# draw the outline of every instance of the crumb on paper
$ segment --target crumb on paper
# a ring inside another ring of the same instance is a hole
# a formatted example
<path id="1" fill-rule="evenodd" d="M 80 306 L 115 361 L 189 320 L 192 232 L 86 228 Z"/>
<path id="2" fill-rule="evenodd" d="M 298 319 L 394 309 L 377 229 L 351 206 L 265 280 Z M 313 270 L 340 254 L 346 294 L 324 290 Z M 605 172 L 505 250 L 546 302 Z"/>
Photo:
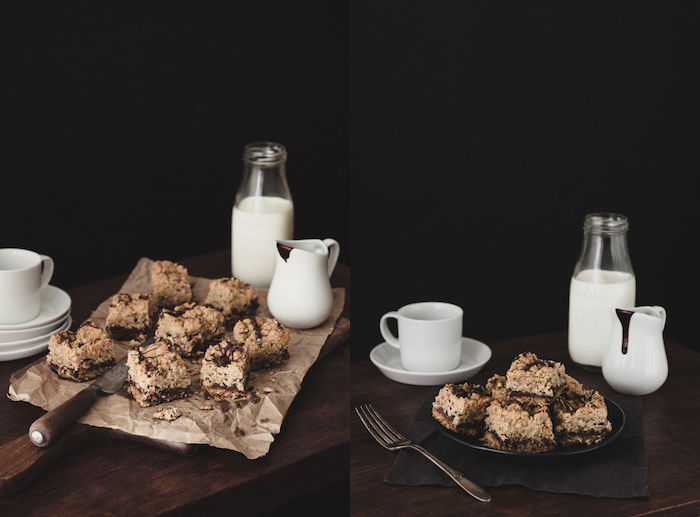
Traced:
<path id="1" fill-rule="evenodd" d="M 173 407 L 159 408 L 153 415 L 154 419 L 170 421 L 176 420 L 178 418 L 183 414 L 179 408 Z"/>
<path id="2" fill-rule="evenodd" d="M 213 410 L 214 406 L 213 402 L 205 400 L 200 400 L 194 399 L 195 404 L 197 405 L 198 409 L 203 410 Z"/>
<path id="3" fill-rule="evenodd" d="M 271 380 L 271 382 L 276 383 L 277 381 L 276 377 L 272 377 Z"/>
<path id="4" fill-rule="evenodd" d="M 269 393 L 273 392 L 273 389 L 269 387 L 264 387 L 262 392 Z"/>

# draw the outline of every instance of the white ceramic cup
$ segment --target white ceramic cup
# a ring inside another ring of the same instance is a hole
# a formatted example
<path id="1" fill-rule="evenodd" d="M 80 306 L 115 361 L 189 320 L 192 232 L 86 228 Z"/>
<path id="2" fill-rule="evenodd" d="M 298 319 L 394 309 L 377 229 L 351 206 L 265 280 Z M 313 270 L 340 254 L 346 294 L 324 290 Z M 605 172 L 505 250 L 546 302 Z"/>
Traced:
<path id="1" fill-rule="evenodd" d="M 54 270 L 54 264 L 52 258 L 28 250 L 12 248 L 1 248 L 0 253 L 0 324 L 8 324 L 19 323 L 31 320 L 39 314 L 41 307 L 41 289 L 49 283 Z"/>
<path id="2" fill-rule="evenodd" d="M 453 370 L 459 366 L 461 360 L 462 328 L 463 311 L 459 306 L 442 302 L 420 302 L 403 306 L 399 310 L 386 313 L 380 320 L 380 332 L 387 343 L 399 349 L 402 367 L 408 371 L 426 372 L 440 372 Z M 390 317 L 398 320 L 398 338 L 391 333 L 387 322 Z"/>

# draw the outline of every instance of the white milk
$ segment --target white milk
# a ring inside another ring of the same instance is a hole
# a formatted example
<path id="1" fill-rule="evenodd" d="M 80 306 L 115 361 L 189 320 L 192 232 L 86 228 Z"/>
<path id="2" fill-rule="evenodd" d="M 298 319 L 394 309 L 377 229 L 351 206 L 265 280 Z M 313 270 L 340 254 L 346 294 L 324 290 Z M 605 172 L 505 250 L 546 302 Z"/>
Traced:
<path id="1" fill-rule="evenodd" d="M 245 198 L 234 207 L 232 215 L 232 267 L 233 275 L 243 281 L 255 287 L 268 287 L 271 281 L 275 265 L 275 240 L 288 240 L 293 238 L 293 205 L 290 200 L 277 197 L 258 196 Z"/>
<path id="2" fill-rule="evenodd" d="M 572 359 L 577 363 L 585 365 L 601 366 L 603 356 L 609 346 L 613 324 L 613 309 L 634 307 L 636 284 L 634 275 L 622 272 L 588 269 L 580 272 L 571 280 L 569 304 L 569 352 Z"/>

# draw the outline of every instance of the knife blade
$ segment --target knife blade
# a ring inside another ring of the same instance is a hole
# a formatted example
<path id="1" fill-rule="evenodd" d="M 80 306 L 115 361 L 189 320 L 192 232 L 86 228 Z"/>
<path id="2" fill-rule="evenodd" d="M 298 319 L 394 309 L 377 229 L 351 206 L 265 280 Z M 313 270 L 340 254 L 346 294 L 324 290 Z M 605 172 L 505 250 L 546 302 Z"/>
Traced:
<path id="1" fill-rule="evenodd" d="M 112 394 L 118 392 L 126 381 L 128 372 L 128 367 L 126 364 L 126 355 L 107 371 L 98 377 L 91 385 L 96 387 L 106 394 Z"/>
<path id="2" fill-rule="evenodd" d="M 87 387 L 57 407 L 51 410 L 32 423 L 29 429 L 29 438 L 34 445 L 41 447 L 47 447 L 60 438 L 68 428 L 78 420 L 94 403 L 100 395 L 110 395 L 119 391 L 127 380 L 128 370 L 125 356 L 107 371 L 101 375 Z M 154 342 L 154 338 L 150 337 L 139 346 L 146 346 Z"/>

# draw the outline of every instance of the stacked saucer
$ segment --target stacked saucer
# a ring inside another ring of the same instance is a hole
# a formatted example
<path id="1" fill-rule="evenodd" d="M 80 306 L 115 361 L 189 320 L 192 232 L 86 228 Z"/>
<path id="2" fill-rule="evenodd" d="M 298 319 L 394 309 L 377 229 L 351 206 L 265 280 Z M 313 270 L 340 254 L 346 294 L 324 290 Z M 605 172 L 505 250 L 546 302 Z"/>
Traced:
<path id="1" fill-rule="evenodd" d="M 64 291 L 54 286 L 48 285 L 41 291 L 41 309 L 39 314 L 32 320 L 20 323 L 10 324 L 0 324 L 0 361 L 8 361 L 31 356 L 44 351 L 48 348 L 48 344 L 51 334 L 70 328 L 72 321 L 70 316 L 71 300 L 69 295 Z"/>

